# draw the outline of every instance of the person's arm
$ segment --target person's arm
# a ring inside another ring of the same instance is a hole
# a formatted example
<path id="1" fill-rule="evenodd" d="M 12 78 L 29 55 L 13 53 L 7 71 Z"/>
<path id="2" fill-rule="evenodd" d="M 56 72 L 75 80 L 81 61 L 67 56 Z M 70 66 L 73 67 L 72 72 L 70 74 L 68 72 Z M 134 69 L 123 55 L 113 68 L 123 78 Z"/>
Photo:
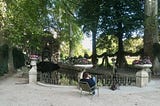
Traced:
<path id="1" fill-rule="evenodd" d="M 89 83 L 89 84 L 92 88 L 93 85 L 94 87 L 96 83 L 95 82 L 93 78 L 90 78 Z"/>
<path id="2" fill-rule="evenodd" d="M 88 75 L 89 78 L 92 78 L 91 75 Z"/>

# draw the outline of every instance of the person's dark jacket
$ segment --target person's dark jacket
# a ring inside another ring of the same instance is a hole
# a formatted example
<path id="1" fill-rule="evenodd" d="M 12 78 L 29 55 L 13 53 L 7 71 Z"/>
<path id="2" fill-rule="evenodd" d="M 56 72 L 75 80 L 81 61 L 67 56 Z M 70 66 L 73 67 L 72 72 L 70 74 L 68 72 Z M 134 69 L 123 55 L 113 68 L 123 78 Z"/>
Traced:
<path id="1" fill-rule="evenodd" d="M 88 82 L 89 86 L 91 87 L 95 86 L 95 80 L 94 82 L 93 78 L 89 78 L 91 79 L 81 79 L 80 81 L 84 82 Z"/>

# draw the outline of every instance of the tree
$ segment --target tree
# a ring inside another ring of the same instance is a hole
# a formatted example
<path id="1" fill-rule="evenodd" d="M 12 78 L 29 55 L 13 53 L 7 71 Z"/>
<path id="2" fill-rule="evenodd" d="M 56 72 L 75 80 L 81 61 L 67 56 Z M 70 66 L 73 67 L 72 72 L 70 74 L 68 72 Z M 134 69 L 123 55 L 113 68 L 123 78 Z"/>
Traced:
<path id="1" fill-rule="evenodd" d="M 6 5 L 4 1 L 0 1 L 0 46 L 4 44 L 5 44 L 5 40 L 3 36 L 4 32 L 3 30 L 4 24 L 4 19 L 6 16 L 5 11 L 5 7 Z"/>
<path id="2" fill-rule="evenodd" d="M 6 4 L 6 12 L 5 10 L 6 16 L 4 22 L 5 26 L 3 28 L 5 32 L 4 36 L 7 40 L 8 38 L 9 43 L 12 46 L 16 46 L 23 49 L 28 53 L 34 53 L 39 54 L 42 49 L 42 38 L 48 36 L 48 33 L 44 33 L 49 31 L 51 35 L 53 30 L 58 33 L 58 36 L 56 40 L 60 42 L 65 42 L 66 45 L 70 45 L 71 51 L 79 44 L 81 39 L 82 39 L 82 33 L 80 29 L 77 25 L 75 20 L 75 16 L 74 12 L 75 4 L 72 0 L 68 1 L 64 0 L 57 0 L 59 1 L 51 0 L 29 0 L 31 1 L 26 0 L 20 1 L 22 0 L 3 0 Z"/>
<path id="3" fill-rule="evenodd" d="M 77 12 L 78 20 L 83 29 L 84 32 L 90 32 L 91 30 L 92 36 L 92 63 L 93 65 L 97 64 L 97 60 L 96 47 L 96 37 L 98 34 L 99 25 L 100 15 L 100 7 L 102 3 L 102 0 L 82 0 L 79 5 L 78 11 Z"/>
<path id="4" fill-rule="evenodd" d="M 106 52 L 108 54 L 115 54 L 117 51 L 118 45 L 118 41 L 117 37 L 112 35 L 108 35 L 104 36 L 105 35 L 100 35 L 97 39 L 97 46 L 96 47 L 99 52 L 96 53 L 101 54 L 104 52 Z"/>
<path id="5" fill-rule="evenodd" d="M 7 2 L 6 0 L 6 13 L 7 15 L 5 19 L 5 26 L 4 28 L 6 32 L 5 36 L 11 43 L 11 44 L 15 46 L 15 45 L 21 48 L 26 48 L 31 49 L 34 51 L 36 51 L 40 45 L 41 36 L 44 36 L 44 27 L 48 25 L 46 17 L 47 17 L 46 6 L 46 2 L 42 2 L 38 0 L 33 0 L 35 1 L 30 0 L 30 1 L 25 0 L 23 1 L 15 1 Z"/>
<path id="6" fill-rule="evenodd" d="M 68 48 L 69 46 L 69 51 L 68 53 L 70 57 L 72 57 L 76 54 L 74 54 L 74 50 L 80 42 L 83 37 L 83 35 L 79 27 L 76 22 L 75 14 L 75 10 L 77 6 L 78 0 L 77 2 L 74 0 L 68 0 L 70 1 L 63 0 L 59 0 L 54 2 L 54 6 L 51 10 L 53 11 L 51 13 L 50 11 L 50 16 L 52 19 L 52 26 L 58 33 L 60 42 L 65 42 L 65 44 L 69 45 Z"/>
<path id="7" fill-rule="evenodd" d="M 124 51 L 132 53 L 134 53 L 141 50 L 142 48 L 143 50 L 143 38 L 141 37 L 131 37 L 131 38 L 124 40 Z"/>
<path id="8" fill-rule="evenodd" d="M 92 54 L 94 58 L 96 55 L 96 42 L 96 35 L 98 38 L 98 35 L 105 35 L 103 36 L 109 35 L 113 35 L 117 37 L 118 39 L 118 44 L 117 61 L 117 65 L 121 67 L 127 64 L 124 55 L 124 49 L 123 40 L 124 38 L 128 38 L 133 35 L 133 32 L 137 32 L 143 27 L 142 22 L 143 24 L 143 14 L 144 14 L 143 10 L 144 10 L 143 6 L 143 2 L 138 0 L 129 0 L 131 1 L 125 0 L 110 0 L 106 1 L 98 0 L 94 0 L 94 2 L 89 0 L 86 0 L 81 2 L 80 7 L 78 13 L 78 20 L 79 18 L 82 26 L 83 24 L 83 30 L 86 31 L 92 31 L 93 47 L 93 52 Z"/>
<path id="9" fill-rule="evenodd" d="M 151 60 L 153 64 L 153 71 L 154 73 L 158 71 L 160 69 L 159 64 L 160 64 L 159 61 L 158 62 L 156 58 L 153 54 L 153 45 L 154 43 L 158 43 L 159 42 L 158 29 L 158 17 L 157 19 L 158 15 L 158 0 L 145 0 L 145 24 L 144 39 L 144 55 L 152 57 L 151 58 Z"/>
<path id="10" fill-rule="evenodd" d="M 8 40 L 4 38 L 4 36 L 6 33 L 4 29 L 3 29 L 5 25 L 5 18 L 7 17 L 6 10 L 6 2 L 4 1 L 0 1 L 0 8 L 1 6 L 0 11 L 0 21 L 1 19 L 0 26 L 0 40 L 1 38 L 0 44 L 1 48 L 0 53 L 1 51 L 0 56 L 1 65 L 0 63 L 1 68 L 0 71 L 5 70 L 5 72 L 12 73 L 15 71 L 13 63 L 12 50 L 13 49 L 9 48 L 9 44 Z"/>
<path id="11" fill-rule="evenodd" d="M 158 12 L 158 1 L 156 0 L 145 0 L 145 25 L 144 40 L 144 51 L 145 55 L 149 55 L 149 56 L 153 57 L 152 52 L 152 47 L 153 43 L 157 43 L 159 42 L 158 31 L 158 20 L 157 22 L 158 18 L 157 20 Z"/>
<path id="12" fill-rule="evenodd" d="M 144 10 L 143 6 L 143 2 L 138 0 L 114 0 L 110 1 L 105 1 L 101 7 L 102 8 L 101 15 L 101 26 L 100 24 L 101 31 L 103 34 L 104 35 L 113 35 L 117 37 L 118 39 L 118 46 L 117 59 L 116 64 L 120 67 L 122 67 L 126 65 L 127 64 L 126 60 L 124 56 L 124 49 L 123 40 L 124 38 L 128 38 L 133 35 L 133 32 L 137 32 L 142 28 L 144 27 L 142 26 L 143 20 L 143 10 Z"/>
<path id="13" fill-rule="evenodd" d="M 2 12 L 6 15 L 1 15 L 3 16 L 2 19 L 3 26 L 1 28 L 0 32 L 2 32 L 1 35 L 5 42 L 9 47 L 8 54 L 9 58 L 8 59 L 8 69 L 11 74 L 14 70 L 13 57 L 12 52 L 13 52 L 12 48 L 15 46 L 22 49 L 26 50 L 31 50 L 36 51 L 38 48 L 40 44 L 40 40 L 39 39 L 43 33 L 44 26 L 46 25 L 46 19 L 45 18 L 47 14 L 46 10 L 46 6 L 48 1 L 44 2 L 46 1 L 32 0 L 29 1 L 25 0 L 21 1 L 21 0 L 4 0 L 0 2 L 1 3 L 3 3 L 2 9 L 4 10 Z"/>

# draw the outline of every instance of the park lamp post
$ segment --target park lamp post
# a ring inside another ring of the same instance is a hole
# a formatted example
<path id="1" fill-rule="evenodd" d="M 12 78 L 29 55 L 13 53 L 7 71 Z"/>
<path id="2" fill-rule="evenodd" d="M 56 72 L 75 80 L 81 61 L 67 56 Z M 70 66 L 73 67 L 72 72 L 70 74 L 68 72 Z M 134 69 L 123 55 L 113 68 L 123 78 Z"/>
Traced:
<path id="1" fill-rule="evenodd" d="M 115 67 L 116 59 L 114 58 L 111 59 L 113 66 L 113 71 L 112 75 L 113 73 L 112 80 L 112 84 L 110 89 L 112 90 L 116 90 L 117 89 L 116 80 L 116 65 Z"/>

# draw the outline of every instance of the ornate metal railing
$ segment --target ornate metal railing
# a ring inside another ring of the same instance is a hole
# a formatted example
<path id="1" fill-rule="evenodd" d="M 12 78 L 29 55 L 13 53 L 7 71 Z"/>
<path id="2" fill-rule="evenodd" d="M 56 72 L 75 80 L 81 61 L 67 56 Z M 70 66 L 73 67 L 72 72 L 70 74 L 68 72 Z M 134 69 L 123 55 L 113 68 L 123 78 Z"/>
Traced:
<path id="1" fill-rule="evenodd" d="M 135 85 L 136 83 L 136 79 L 135 75 L 128 75 L 116 74 L 116 76 L 113 80 L 113 75 L 111 74 L 107 74 L 105 75 L 96 75 L 97 80 L 97 84 L 100 86 L 111 86 L 112 85 L 114 80 L 115 80 L 115 83 L 120 86 Z"/>
<path id="2" fill-rule="evenodd" d="M 60 85 L 76 85 L 78 80 L 78 73 L 74 72 L 61 72 L 56 71 L 49 73 L 50 72 L 41 73 L 43 72 L 38 72 L 38 79 L 37 80 L 43 83 L 53 84 Z"/>
<path id="3" fill-rule="evenodd" d="M 78 76 L 80 72 L 84 71 L 84 68 L 71 66 L 67 65 L 62 65 L 60 69 L 57 70 L 52 72 L 48 72 L 42 73 L 43 72 L 38 72 L 38 78 L 37 80 L 43 83 L 53 84 L 60 85 L 77 85 L 79 80 L 79 76 Z M 123 69 L 117 69 L 116 77 L 114 77 L 116 81 L 116 85 L 117 84 L 120 86 L 132 86 L 130 85 L 134 86 L 136 83 L 136 71 L 138 71 L 138 69 L 134 68 L 127 68 Z M 90 68 L 92 69 L 86 69 L 86 71 L 87 71 L 92 74 L 92 75 L 96 77 L 97 84 L 100 86 L 108 86 L 112 85 L 113 81 L 113 78 L 112 69 L 106 69 L 106 68 L 102 70 L 94 70 L 94 68 Z"/>
<path id="4" fill-rule="evenodd" d="M 74 69 L 70 70 L 58 70 L 50 73 L 46 72 L 47 73 L 38 72 L 38 81 L 42 82 L 43 83 L 53 84 L 60 85 L 77 85 L 78 83 L 78 75 L 79 71 L 73 70 Z M 136 83 L 136 78 L 135 74 L 131 74 L 117 73 L 116 76 L 115 81 L 116 79 L 116 84 L 120 85 L 118 86 L 120 86 L 124 85 L 122 86 L 135 85 Z M 97 84 L 100 86 L 110 86 L 113 82 L 113 74 L 112 74 L 109 72 L 104 73 L 100 74 L 89 72 L 94 76 L 95 76 L 97 80 Z"/>

